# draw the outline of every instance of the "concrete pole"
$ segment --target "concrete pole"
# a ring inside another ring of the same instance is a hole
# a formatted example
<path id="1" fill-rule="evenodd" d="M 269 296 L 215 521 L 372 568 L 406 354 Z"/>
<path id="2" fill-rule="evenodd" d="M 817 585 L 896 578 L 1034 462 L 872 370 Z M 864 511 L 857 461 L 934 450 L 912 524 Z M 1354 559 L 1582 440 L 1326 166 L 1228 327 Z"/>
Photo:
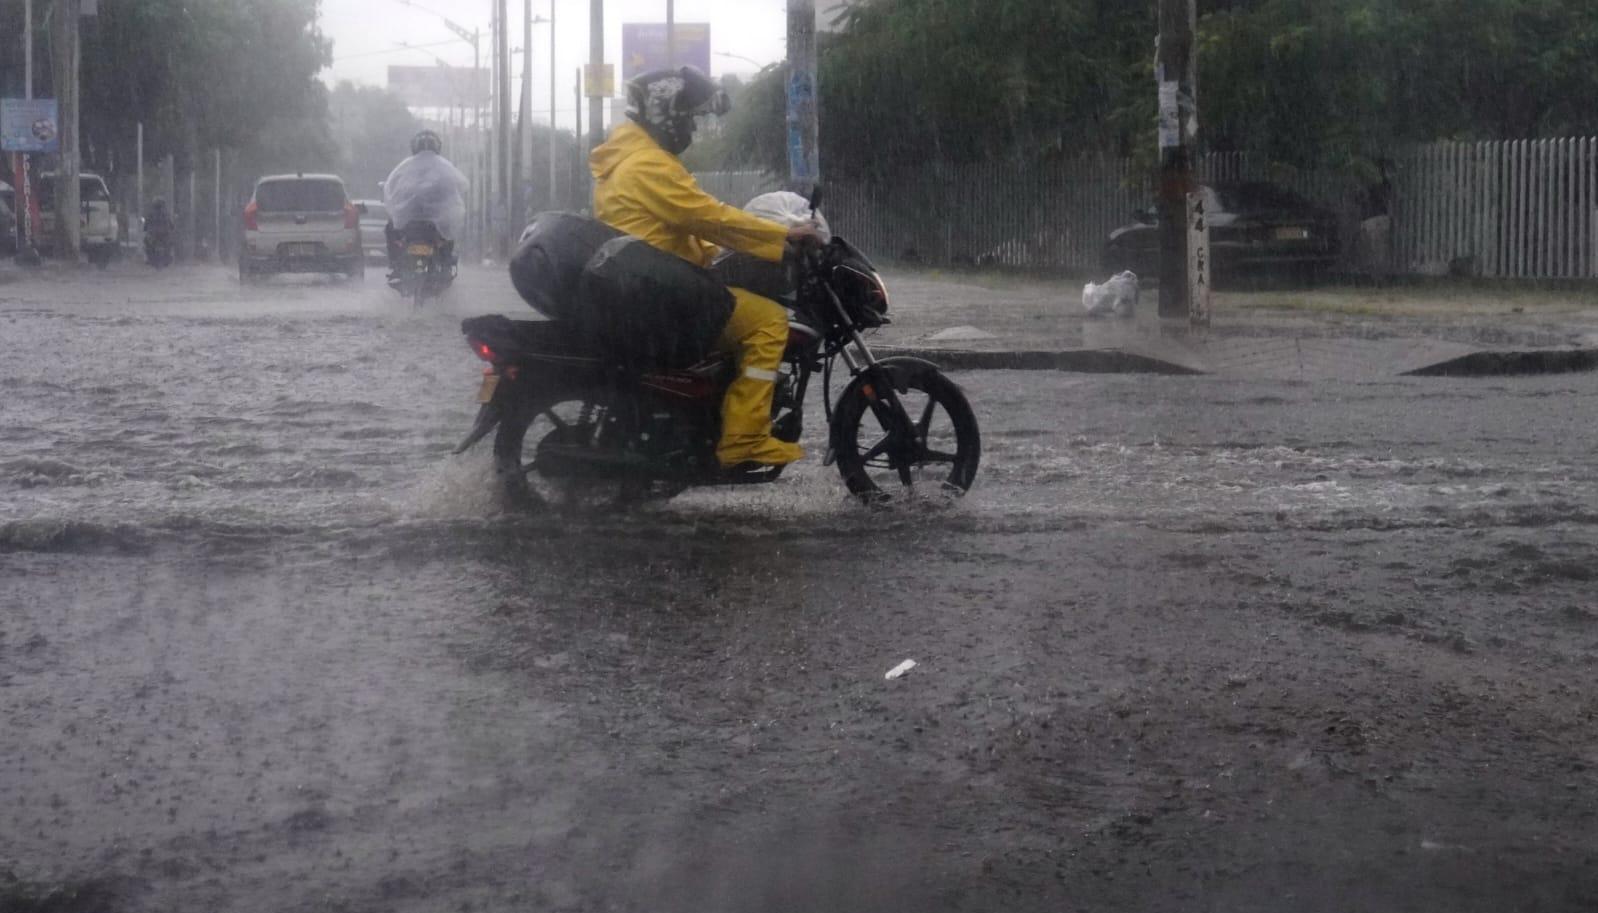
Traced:
<path id="1" fill-rule="evenodd" d="M 220 147 L 215 147 L 213 157 L 213 220 L 212 253 L 214 259 L 218 262 L 222 262 L 222 153 Z"/>
<path id="2" fill-rule="evenodd" d="M 590 61 L 594 83 L 589 88 L 590 147 L 596 147 L 604 141 L 604 104 L 606 100 L 598 84 L 601 78 L 604 61 L 604 0 L 590 0 Z"/>
<path id="3" fill-rule="evenodd" d="M 1157 190 L 1160 250 L 1158 311 L 1161 317 L 1192 317 L 1195 301 L 1191 284 L 1189 198 L 1197 188 L 1193 176 L 1192 136 L 1196 129 L 1196 58 L 1194 36 L 1196 17 L 1195 0 L 1160 0 L 1157 57 L 1159 172 Z"/>
<path id="4" fill-rule="evenodd" d="M 33 0 L 24 0 L 24 98 L 29 100 L 33 99 L 33 40 L 34 36 L 33 23 Z"/>
<path id="5" fill-rule="evenodd" d="M 483 101 L 480 89 L 481 62 L 480 29 L 473 29 L 472 42 L 474 53 L 474 62 L 472 82 L 473 100 L 472 136 L 470 166 L 473 172 L 472 191 L 473 196 L 484 201 L 478 207 L 474 221 L 476 228 L 476 243 L 479 257 L 486 248 L 484 228 L 486 216 L 486 194 L 484 193 L 487 177 L 481 165 L 482 158 L 480 154 L 483 111 Z"/>
<path id="6" fill-rule="evenodd" d="M 557 4 L 556 0 L 550 0 L 549 22 L 550 32 L 549 66 L 550 72 L 549 96 L 550 100 L 549 147 L 549 185 L 548 193 L 549 207 L 553 209 L 558 208 L 556 193 L 558 148 L 557 137 L 557 94 L 556 81 L 557 73 L 556 50 L 556 30 L 555 11 Z"/>
<path id="7" fill-rule="evenodd" d="M 666 0 L 666 33 L 667 65 L 668 69 L 674 69 L 678 66 L 675 29 L 674 0 Z"/>
<path id="8" fill-rule="evenodd" d="M 54 202 L 57 218 L 56 252 L 58 257 L 73 262 L 78 260 L 81 242 L 80 147 L 78 97 L 78 80 L 80 69 L 79 0 L 55 0 L 52 34 L 55 40 L 56 92 L 60 109 L 60 163 L 57 176 Z"/>
<path id="9" fill-rule="evenodd" d="M 136 146 L 135 150 L 136 168 L 135 203 L 136 212 L 134 217 L 139 220 L 140 233 L 142 236 L 142 219 L 145 211 L 144 196 L 144 128 L 142 121 L 136 124 Z"/>
<path id="10" fill-rule="evenodd" d="M 520 105 L 521 119 L 517 140 L 523 166 L 516 178 L 519 215 L 513 230 L 514 237 L 526 223 L 532 204 L 531 195 L 532 173 L 531 155 L 532 151 L 532 83 L 532 49 L 533 21 L 532 0 L 524 0 L 523 50 L 524 54 Z"/>
<path id="11" fill-rule="evenodd" d="M 786 87 L 786 108 L 790 174 L 789 189 L 799 193 L 809 193 L 820 180 L 818 113 L 817 96 L 818 92 L 815 0 L 788 0 L 787 42 L 788 72 Z"/>
<path id="12" fill-rule="evenodd" d="M 509 52 L 509 25 L 507 0 L 497 0 L 498 37 L 497 54 L 499 64 L 497 92 L 499 99 L 499 118 L 497 126 L 497 159 L 495 212 L 497 229 L 494 244 L 495 255 L 502 261 L 508 258 L 508 237 L 511 206 L 514 194 L 511 166 L 511 70 Z"/>
<path id="13" fill-rule="evenodd" d="M 579 211 L 588 208 L 584 201 L 582 189 L 586 184 L 586 177 L 583 167 L 585 160 L 583 153 L 582 130 L 583 75 L 582 68 L 578 67 L 575 72 L 574 97 L 575 104 L 574 113 L 574 155 L 569 192 L 572 206 Z"/>

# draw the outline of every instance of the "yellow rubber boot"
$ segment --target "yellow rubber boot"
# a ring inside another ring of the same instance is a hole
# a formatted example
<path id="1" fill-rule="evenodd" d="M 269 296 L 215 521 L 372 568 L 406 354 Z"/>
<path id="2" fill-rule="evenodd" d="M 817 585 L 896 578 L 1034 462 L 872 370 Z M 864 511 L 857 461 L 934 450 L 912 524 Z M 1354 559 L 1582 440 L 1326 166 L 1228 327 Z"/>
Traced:
<path id="1" fill-rule="evenodd" d="M 751 462 L 771 466 L 785 465 L 803 457 L 803 449 L 798 445 L 771 437 L 771 414 L 774 386 L 787 339 L 788 323 L 786 311 L 774 302 L 743 289 L 733 288 L 735 307 L 719 341 L 723 347 L 737 353 L 739 374 L 730 386 L 722 402 L 722 434 L 717 449 L 717 459 L 725 468 Z"/>

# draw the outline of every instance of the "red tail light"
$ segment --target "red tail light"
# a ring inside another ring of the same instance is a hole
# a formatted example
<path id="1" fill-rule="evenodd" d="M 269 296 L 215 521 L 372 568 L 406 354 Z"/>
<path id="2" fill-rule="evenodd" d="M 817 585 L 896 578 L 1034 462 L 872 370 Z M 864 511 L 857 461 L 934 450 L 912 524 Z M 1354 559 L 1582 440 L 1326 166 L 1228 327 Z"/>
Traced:
<path id="1" fill-rule="evenodd" d="M 476 355 L 485 362 L 494 363 L 498 357 L 489 345 L 475 338 L 468 338 L 468 342 Z"/>
<path id="2" fill-rule="evenodd" d="M 259 229 L 257 218 L 258 206 L 256 201 L 251 200 L 244 209 L 243 216 L 244 229 L 254 231 Z"/>
<path id="3" fill-rule="evenodd" d="M 356 208 L 350 202 L 346 201 L 344 205 L 344 213 L 345 217 L 344 224 L 344 229 L 354 229 L 358 227 L 359 223 L 359 214 Z"/>

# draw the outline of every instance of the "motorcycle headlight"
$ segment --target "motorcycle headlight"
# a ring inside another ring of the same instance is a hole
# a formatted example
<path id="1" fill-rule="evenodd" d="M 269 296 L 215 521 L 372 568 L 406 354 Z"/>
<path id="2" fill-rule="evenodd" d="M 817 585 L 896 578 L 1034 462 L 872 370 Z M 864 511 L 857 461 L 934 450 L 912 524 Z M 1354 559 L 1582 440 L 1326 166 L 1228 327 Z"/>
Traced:
<path id="1" fill-rule="evenodd" d="M 889 308 L 889 297 L 885 284 L 875 271 L 863 270 L 848 266 L 839 266 L 833 279 L 841 300 L 859 312 L 863 323 L 870 325 L 879 325 L 886 322 L 886 315 Z"/>

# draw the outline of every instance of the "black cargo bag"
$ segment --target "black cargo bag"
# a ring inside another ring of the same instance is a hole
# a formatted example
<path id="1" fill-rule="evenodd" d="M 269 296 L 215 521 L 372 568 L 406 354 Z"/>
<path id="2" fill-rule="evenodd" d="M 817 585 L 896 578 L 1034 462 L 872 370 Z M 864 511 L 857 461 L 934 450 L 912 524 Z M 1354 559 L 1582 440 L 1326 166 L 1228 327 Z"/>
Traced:
<path id="1" fill-rule="evenodd" d="M 711 264 L 711 272 L 726 285 L 746 289 L 766 298 L 778 300 L 795 295 L 797 288 L 796 275 L 787 262 L 771 262 L 746 253 L 726 252 Z"/>
<path id="2" fill-rule="evenodd" d="M 575 318 L 580 277 L 586 265 L 604 243 L 622 236 L 620 232 L 597 220 L 574 213 L 554 211 L 538 214 L 524 231 L 509 266 L 512 282 L 521 297 L 538 312 L 554 320 L 569 320 Z"/>
<path id="3" fill-rule="evenodd" d="M 625 236 L 606 242 L 583 270 L 577 299 L 581 304 L 575 320 L 583 333 L 619 362 L 642 369 L 656 370 L 685 367 L 703 359 L 713 348 L 735 305 L 731 292 L 709 272 L 635 237 Z"/>

